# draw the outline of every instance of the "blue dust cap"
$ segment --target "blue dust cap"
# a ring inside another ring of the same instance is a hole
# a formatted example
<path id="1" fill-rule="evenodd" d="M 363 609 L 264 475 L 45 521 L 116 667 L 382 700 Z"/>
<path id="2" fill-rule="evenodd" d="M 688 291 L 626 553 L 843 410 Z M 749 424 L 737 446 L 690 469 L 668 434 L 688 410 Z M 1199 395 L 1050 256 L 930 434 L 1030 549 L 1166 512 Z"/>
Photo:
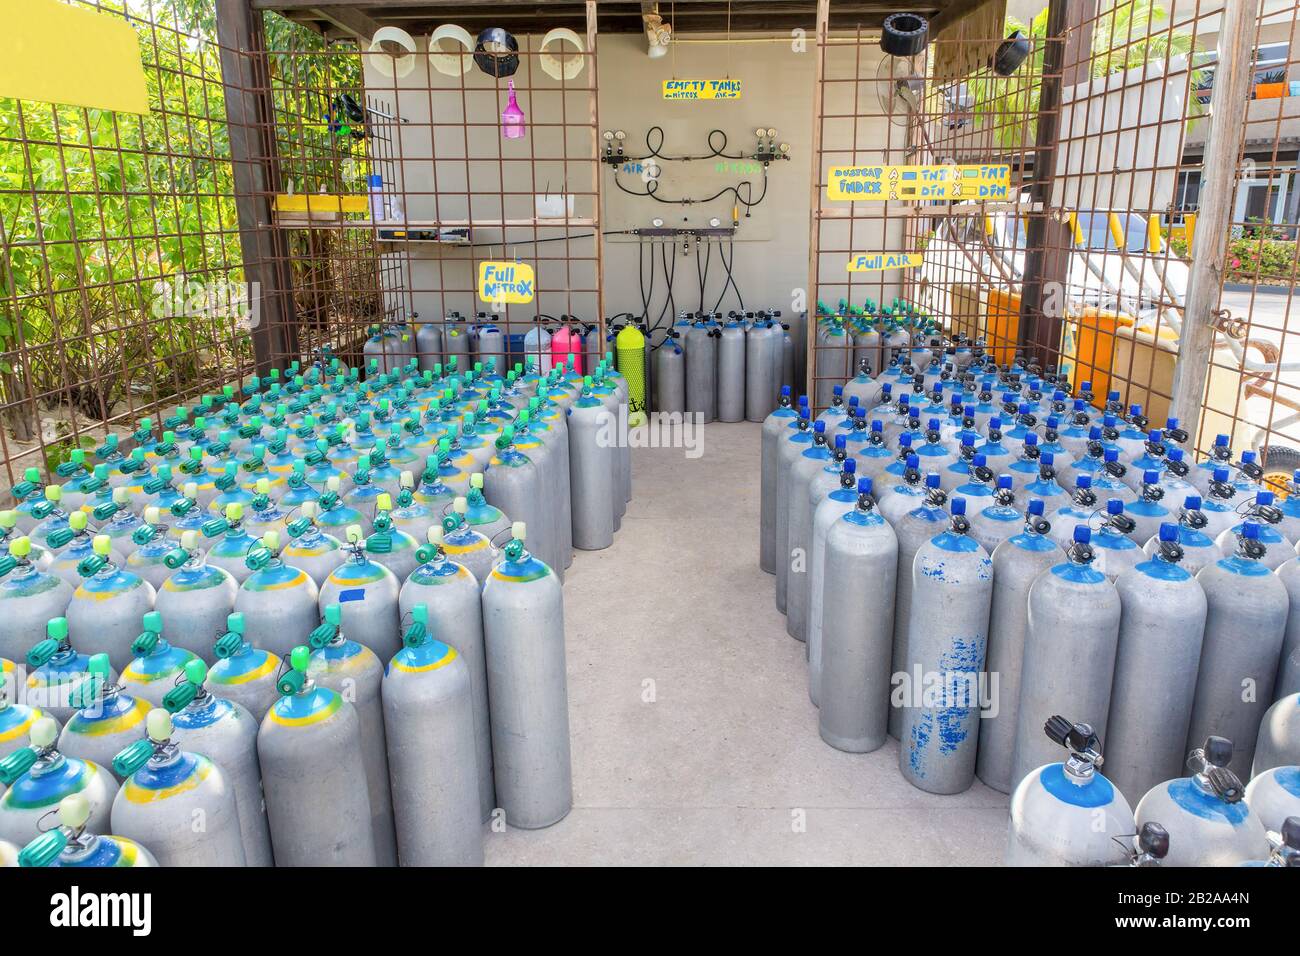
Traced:
<path id="1" fill-rule="evenodd" d="M 1190 495 L 1185 498 L 1184 506 L 1187 510 L 1196 511 L 1200 510 L 1203 502 L 1201 496 L 1197 495 Z"/>
<path id="2" fill-rule="evenodd" d="M 1040 457 L 1040 461 L 1045 465 L 1052 466 L 1054 463 L 1054 453 L 1048 452 L 1043 452 Z"/>
<path id="3" fill-rule="evenodd" d="M 843 464 L 843 469 L 846 473 L 853 474 L 856 472 L 856 460 L 852 458 L 847 458 Z"/>
<path id="4" fill-rule="evenodd" d="M 846 436 L 842 434 L 837 434 L 835 438 L 834 446 L 837 450 L 845 448 L 846 444 Z"/>
<path id="5" fill-rule="evenodd" d="M 926 475 L 925 480 L 926 487 L 931 488 L 938 488 L 940 485 L 940 476 L 936 473 L 931 472 Z"/>
<path id="6" fill-rule="evenodd" d="M 872 490 L 872 478 L 865 476 L 859 478 L 857 484 L 857 489 L 859 494 L 870 494 Z"/>
<path id="7" fill-rule="evenodd" d="M 1122 500 L 1117 498 L 1112 498 L 1107 501 L 1107 513 L 1111 515 L 1118 515 L 1124 513 L 1124 504 Z"/>
<path id="8" fill-rule="evenodd" d="M 1159 476 L 1158 472 L 1154 470 L 1146 470 L 1143 474 L 1143 482 L 1147 484 L 1154 484 L 1158 482 Z"/>
<path id="9" fill-rule="evenodd" d="M 1159 540 L 1163 542 L 1173 542 L 1177 540 L 1178 536 L 1178 526 L 1173 523 L 1165 522 L 1160 525 L 1159 532 Z"/>
<path id="10" fill-rule="evenodd" d="M 1031 499 L 1028 504 L 1027 514 L 1034 516 L 1041 516 L 1044 512 L 1044 502 L 1039 499 Z"/>
<path id="11" fill-rule="evenodd" d="M 1245 521 L 1242 527 L 1242 537 L 1249 540 L 1256 540 L 1259 536 L 1259 525 L 1252 521 Z"/>
<path id="12" fill-rule="evenodd" d="M 1011 475 L 1000 475 L 997 480 L 997 487 L 1000 489 L 1007 489 L 1011 488 L 1013 483 Z"/>
<path id="13" fill-rule="evenodd" d="M 1218 467 L 1213 470 L 1213 479 L 1218 482 L 1225 482 L 1228 478 L 1228 470 L 1223 467 Z"/>
<path id="14" fill-rule="evenodd" d="M 814 431 L 820 433 L 824 433 L 826 426 L 825 420 L 818 420 L 814 426 Z"/>
<path id="15" fill-rule="evenodd" d="M 1087 474 L 1081 474 L 1077 476 L 1076 483 L 1076 488 L 1089 489 L 1092 483 L 1091 476 Z"/>
<path id="16" fill-rule="evenodd" d="M 1087 544 L 1090 542 L 1091 532 L 1088 526 L 1080 524 L 1075 526 L 1073 533 L 1073 542 L 1081 544 Z"/>
<path id="17" fill-rule="evenodd" d="M 905 463 L 907 468 L 915 469 L 919 467 L 919 458 L 914 454 L 909 454 Z"/>
<path id="18" fill-rule="evenodd" d="M 964 498 L 960 497 L 954 497 L 950 503 L 952 516 L 960 516 L 966 514 L 966 502 Z"/>

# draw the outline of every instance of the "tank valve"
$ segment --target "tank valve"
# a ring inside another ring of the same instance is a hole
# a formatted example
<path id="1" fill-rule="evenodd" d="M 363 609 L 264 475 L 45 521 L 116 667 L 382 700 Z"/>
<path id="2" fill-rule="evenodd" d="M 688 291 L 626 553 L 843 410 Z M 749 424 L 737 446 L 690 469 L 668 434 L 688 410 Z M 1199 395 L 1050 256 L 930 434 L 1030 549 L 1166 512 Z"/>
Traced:
<path id="1" fill-rule="evenodd" d="M 1285 867 L 1300 867 L 1300 816 L 1290 816 L 1284 820 L 1280 832 L 1268 832 L 1267 837 L 1271 850 L 1269 865 Z"/>
<path id="2" fill-rule="evenodd" d="M 1132 837 L 1132 843 L 1124 849 L 1129 855 L 1129 865 L 1133 867 L 1148 867 L 1157 866 L 1167 855 L 1169 847 L 1169 835 L 1166 829 L 1158 823 L 1148 822 L 1142 826 L 1139 832 Z M 1118 842 L 1122 838 L 1116 838 Z"/>
<path id="3" fill-rule="evenodd" d="M 1026 531 L 1041 536 L 1048 534 L 1051 528 L 1050 522 L 1043 516 L 1045 508 L 1044 502 L 1040 499 L 1030 499 L 1026 511 Z"/>
<path id="4" fill-rule="evenodd" d="M 1061 715 L 1054 715 L 1045 722 L 1043 729 L 1048 738 L 1070 751 L 1070 757 L 1065 763 L 1065 770 L 1076 778 L 1090 778 L 1097 767 L 1105 763 L 1100 748 L 1100 740 L 1091 725 L 1084 723 L 1073 723 Z"/>
<path id="5" fill-rule="evenodd" d="M 1235 773 L 1227 768 L 1233 756 L 1233 742 L 1224 737 L 1209 736 L 1202 747 L 1192 751 L 1187 758 L 1187 766 L 1195 775 L 1195 779 L 1202 788 L 1212 792 L 1226 803 L 1233 804 L 1241 801 L 1244 796 L 1244 787 Z"/>
<path id="6" fill-rule="evenodd" d="M 1267 548 L 1259 539 L 1259 525 L 1253 521 L 1248 520 L 1243 522 L 1237 534 L 1238 540 L 1237 554 L 1243 557 L 1258 560 L 1265 556 Z"/>

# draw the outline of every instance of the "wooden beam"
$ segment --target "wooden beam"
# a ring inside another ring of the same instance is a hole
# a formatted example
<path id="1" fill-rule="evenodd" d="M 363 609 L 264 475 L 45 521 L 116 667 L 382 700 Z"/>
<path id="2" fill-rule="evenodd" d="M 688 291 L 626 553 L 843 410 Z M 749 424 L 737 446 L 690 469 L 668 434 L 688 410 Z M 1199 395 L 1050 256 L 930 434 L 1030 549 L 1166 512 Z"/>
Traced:
<path id="1" fill-rule="evenodd" d="M 802 344 L 805 360 L 805 392 L 811 404 L 815 398 L 816 356 L 815 348 L 817 315 L 816 300 L 818 285 L 820 249 L 820 216 L 823 193 L 820 182 L 822 175 L 822 157 L 821 153 L 823 118 L 825 109 L 825 51 L 829 20 L 830 0 L 818 0 L 813 39 L 815 46 L 814 75 L 814 94 L 810 154 L 812 158 L 811 169 L 810 223 L 809 240 L 809 278 L 805 296 L 807 315 L 803 325 L 805 342 L 796 344 L 796 357 Z M 796 383 L 790 382 L 791 388 L 795 389 Z"/>
<path id="2" fill-rule="evenodd" d="M 929 37 L 933 40 L 944 29 L 971 14 L 977 11 L 992 0 L 955 0 L 943 7 L 929 20 Z"/>
<path id="3" fill-rule="evenodd" d="M 334 6 L 332 7 L 312 7 L 309 12 L 313 16 L 328 23 L 342 33 L 368 42 L 379 28 L 379 24 L 369 16 L 355 7 Z"/>

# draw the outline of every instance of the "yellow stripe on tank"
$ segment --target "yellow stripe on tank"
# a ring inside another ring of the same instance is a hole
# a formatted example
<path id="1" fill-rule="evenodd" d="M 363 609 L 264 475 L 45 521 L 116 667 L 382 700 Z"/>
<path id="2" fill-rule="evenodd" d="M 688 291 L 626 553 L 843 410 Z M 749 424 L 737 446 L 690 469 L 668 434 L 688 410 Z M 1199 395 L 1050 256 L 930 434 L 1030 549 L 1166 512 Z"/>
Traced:
<path id="1" fill-rule="evenodd" d="M 182 782 L 173 786 L 159 789 L 151 789 L 140 786 L 130 777 L 123 786 L 122 791 L 130 802 L 140 804 L 152 803 L 166 800 L 197 788 L 199 784 L 209 776 L 213 764 L 205 758 L 195 766 L 194 772 Z"/>
<path id="2" fill-rule="evenodd" d="M 421 666 L 408 666 L 396 658 L 390 662 L 392 667 L 396 670 L 407 673 L 419 673 L 430 672 L 442 668 L 455 660 L 458 655 L 454 648 L 448 647 L 448 653 L 438 660 Z"/>

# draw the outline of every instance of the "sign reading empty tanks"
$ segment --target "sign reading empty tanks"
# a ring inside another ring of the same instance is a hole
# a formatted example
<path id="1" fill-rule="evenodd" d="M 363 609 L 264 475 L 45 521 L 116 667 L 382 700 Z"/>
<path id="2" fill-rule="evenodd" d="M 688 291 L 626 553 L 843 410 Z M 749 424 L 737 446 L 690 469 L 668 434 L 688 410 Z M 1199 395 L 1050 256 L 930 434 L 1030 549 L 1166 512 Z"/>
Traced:
<path id="1" fill-rule="evenodd" d="M 478 278 L 478 296 L 481 301 L 490 303 L 521 304 L 532 302 L 535 296 L 535 277 L 533 268 L 528 264 L 510 261 L 484 261 L 479 263 Z"/>
<path id="2" fill-rule="evenodd" d="M 876 165 L 872 166 L 834 166 L 828 170 L 827 199 L 834 201 L 1008 201 L 1011 191 L 1009 165 L 953 165 L 907 166 Z"/>
<path id="3" fill-rule="evenodd" d="M 743 82 L 739 79 L 702 79 L 698 80 L 676 79 L 663 81 L 663 100 L 737 100 L 741 98 Z"/>

